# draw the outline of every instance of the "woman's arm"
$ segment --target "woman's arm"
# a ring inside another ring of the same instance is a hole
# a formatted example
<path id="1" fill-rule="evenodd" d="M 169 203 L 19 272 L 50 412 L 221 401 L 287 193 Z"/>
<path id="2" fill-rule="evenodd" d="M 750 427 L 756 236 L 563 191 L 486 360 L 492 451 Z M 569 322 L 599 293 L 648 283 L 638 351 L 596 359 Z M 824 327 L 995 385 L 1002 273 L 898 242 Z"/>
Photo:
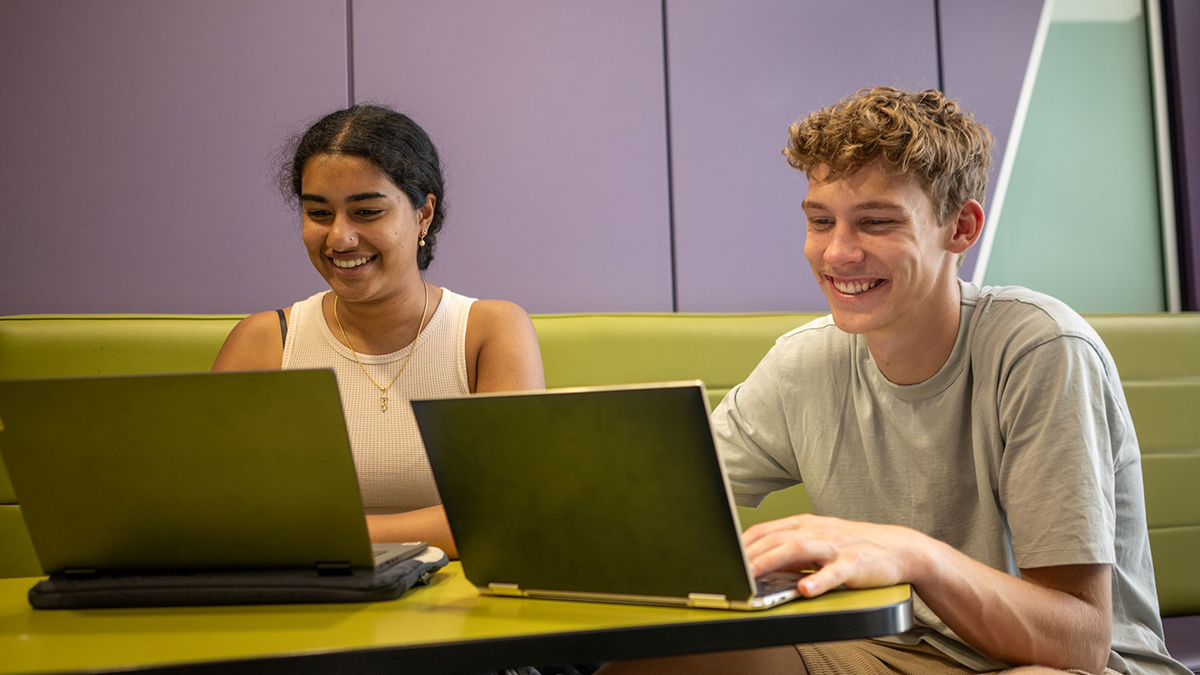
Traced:
<path id="1" fill-rule="evenodd" d="M 283 347 L 282 333 L 278 313 L 274 311 L 255 313 L 240 321 L 234 328 L 224 342 L 212 368 L 213 371 L 228 371 L 280 369 L 282 365 Z M 284 310 L 286 315 L 290 315 L 290 308 Z"/>
<path id="2" fill-rule="evenodd" d="M 443 506 L 437 505 L 402 513 L 366 516 L 371 542 L 385 542 L 425 541 L 431 545 L 441 549 L 452 559 L 457 559 L 457 552 Z"/>

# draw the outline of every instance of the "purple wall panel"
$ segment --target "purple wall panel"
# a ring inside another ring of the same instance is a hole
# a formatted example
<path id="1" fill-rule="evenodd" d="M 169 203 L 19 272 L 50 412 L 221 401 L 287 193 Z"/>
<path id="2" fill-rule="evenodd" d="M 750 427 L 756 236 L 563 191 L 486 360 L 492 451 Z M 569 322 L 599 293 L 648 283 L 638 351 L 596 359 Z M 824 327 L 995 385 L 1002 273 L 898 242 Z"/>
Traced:
<path id="1" fill-rule="evenodd" d="M 0 180 L 10 189 L 0 227 L 19 252 L 0 271 L 0 314 L 32 312 L 245 312 L 281 306 L 324 286 L 303 254 L 295 217 L 274 191 L 271 158 L 288 135 L 321 113 L 344 105 L 347 86 L 345 0 L 132 0 L 111 4 L 84 0 L 0 1 L 0 148 Z M 384 0 L 354 0 L 357 100 L 383 100 L 411 113 L 432 132 L 448 168 L 450 217 L 430 279 L 474 296 L 511 298 L 532 311 L 668 310 L 672 304 L 661 13 L 659 0 L 583 3 L 532 0 L 514 3 L 411 0 L 401 8 Z M 862 86 L 884 82 L 914 88 L 937 86 L 932 0 L 825 2 L 707 0 L 667 1 L 678 293 L 680 310 L 824 309 L 803 257 L 802 179 L 779 155 L 789 122 Z M 994 130 L 1003 150 L 1042 0 L 942 0 L 941 9 L 945 88 Z M 1180 41 L 1181 85 L 1193 119 L 1199 106 L 1196 44 Z M 854 25 L 853 48 L 825 48 L 815 36 Z M 1176 13 L 1189 36 L 1197 23 L 1195 3 L 1177 3 Z M 1200 205 L 1199 167 L 1187 175 L 1193 209 Z M 1200 157 L 1200 134 L 1189 135 L 1189 158 Z M 1192 241 L 1200 241 L 1200 217 L 1191 217 Z M 422 16 L 419 30 L 403 28 Z"/>
<path id="2" fill-rule="evenodd" d="M 828 308 L 803 255 L 805 223 L 800 207 L 807 186 L 803 175 L 790 168 L 781 153 L 790 123 L 817 108 L 833 103 L 861 88 L 885 83 L 913 89 L 938 86 L 933 0 L 823 2 L 818 0 L 779 0 L 747 3 L 736 0 L 667 0 L 667 31 L 679 310 L 688 311 L 824 310 Z"/>
<path id="3" fill-rule="evenodd" d="M 1180 247 L 1181 283 L 1185 284 L 1182 295 L 1187 301 L 1184 310 L 1200 310 L 1200 42 L 1196 38 L 1200 33 L 1200 3 L 1192 0 L 1165 0 L 1166 16 L 1174 24 L 1166 27 L 1174 53 L 1170 57 L 1176 67 L 1172 95 L 1175 109 L 1173 132 L 1181 137 L 1172 140 L 1176 150 L 1176 189 L 1181 193 L 1176 200 L 1182 207 L 1177 215 L 1180 231 Z"/>
<path id="4" fill-rule="evenodd" d="M 944 91 L 950 98 L 960 103 L 991 131 L 996 141 L 985 209 L 990 204 L 1025 74 L 1044 0 L 1007 0 L 1003 3 L 992 0 L 941 0 L 940 9 Z M 979 248 L 977 244 L 968 253 L 959 274 L 963 278 L 971 279 Z"/>
<path id="5" fill-rule="evenodd" d="M 270 156 L 289 132 L 316 114 L 344 105 L 346 92 L 345 0 L 204 0 L 96 2 L 89 0 L 10 0 L 0 4 L 0 138 L 0 184 L 6 186 L 1 224 L 10 255 L 0 270 L 0 314 L 58 312 L 244 312 L 280 307 L 323 286 L 312 270 L 299 239 L 298 222 L 275 193 Z"/>
<path id="6" fill-rule="evenodd" d="M 469 295 L 510 299 L 535 312 L 626 310 L 668 311 L 672 308 L 661 10 L 658 0 L 570 3 L 549 0 L 496 3 L 455 0 L 413 0 L 400 4 L 386 0 L 356 0 L 353 7 L 356 99 L 360 101 L 384 101 L 412 115 L 432 136 L 446 164 L 448 217 L 429 279 Z"/>

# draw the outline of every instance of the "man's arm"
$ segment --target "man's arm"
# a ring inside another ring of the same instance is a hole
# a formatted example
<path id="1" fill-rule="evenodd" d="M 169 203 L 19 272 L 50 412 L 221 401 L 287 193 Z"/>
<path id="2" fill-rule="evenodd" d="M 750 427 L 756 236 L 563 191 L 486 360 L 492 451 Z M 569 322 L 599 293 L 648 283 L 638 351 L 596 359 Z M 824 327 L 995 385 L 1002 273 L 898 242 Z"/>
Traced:
<path id="1" fill-rule="evenodd" d="M 781 398 L 775 374 L 780 368 L 777 348 L 772 348 L 746 379 L 729 391 L 711 415 L 711 421 L 715 443 L 731 485 L 735 501 L 741 506 L 757 507 L 764 497 L 771 492 L 789 487 L 802 481 L 792 448 L 785 407 Z"/>
<path id="2" fill-rule="evenodd" d="M 754 526 L 746 532 L 747 553 L 756 576 L 780 569 L 818 569 L 800 581 L 799 590 L 809 598 L 837 587 L 866 588 L 910 582 L 925 603 L 966 643 L 991 658 L 1016 665 L 1037 664 L 1058 668 L 1103 672 L 1108 659 L 1111 639 L 1111 571 L 1107 564 L 1070 565 L 1024 569 L 1021 580 L 980 563 L 944 543 L 905 527 L 847 521 L 805 514 Z"/>

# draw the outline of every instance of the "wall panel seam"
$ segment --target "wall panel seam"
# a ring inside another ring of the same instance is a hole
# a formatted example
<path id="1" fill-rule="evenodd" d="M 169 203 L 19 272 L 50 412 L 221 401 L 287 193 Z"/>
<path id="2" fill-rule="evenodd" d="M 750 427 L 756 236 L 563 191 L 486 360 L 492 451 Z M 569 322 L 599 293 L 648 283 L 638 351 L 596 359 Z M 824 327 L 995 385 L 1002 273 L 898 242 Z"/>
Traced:
<path id="1" fill-rule="evenodd" d="M 1197 266 L 1195 251 L 1196 244 L 1189 233 L 1192 214 L 1188 190 L 1187 155 L 1184 134 L 1184 121 L 1181 72 L 1179 60 L 1179 44 L 1173 0 L 1167 0 L 1160 3 L 1166 85 L 1173 172 L 1173 186 L 1175 198 L 1176 244 L 1179 256 L 1181 305 L 1183 311 L 1194 311 L 1200 309 L 1200 298 L 1195 290 L 1200 287 L 1196 282 Z"/>
<path id="2" fill-rule="evenodd" d="M 347 106 L 354 106 L 356 96 L 355 89 L 353 23 L 353 0 L 345 0 L 346 41 L 347 79 Z"/>
<path id="3" fill-rule="evenodd" d="M 1170 128 L 1168 113 L 1166 72 L 1160 6 L 1159 0 L 1146 0 L 1146 23 L 1150 53 L 1152 104 L 1158 172 L 1158 180 L 1164 271 L 1164 281 L 1168 311 L 1178 313 L 1182 308 L 1180 288 L 1179 255 L 1176 234 L 1174 185 L 1172 171 Z"/>
<path id="4" fill-rule="evenodd" d="M 664 116 L 665 124 L 665 140 L 667 183 L 668 217 L 672 312 L 678 312 L 679 308 L 676 240 L 672 151 L 672 140 L 669 61 L 668 48 L 667 0 L 660 0 L 662 30 Z"/>
<path id="5" fill-rule="evenodd" d="M 940 17 L 940 8 L 941 0 L 933 0 L 936 56 L 938 90 L 945 95 L 944 76 L 942 33 Z"/>

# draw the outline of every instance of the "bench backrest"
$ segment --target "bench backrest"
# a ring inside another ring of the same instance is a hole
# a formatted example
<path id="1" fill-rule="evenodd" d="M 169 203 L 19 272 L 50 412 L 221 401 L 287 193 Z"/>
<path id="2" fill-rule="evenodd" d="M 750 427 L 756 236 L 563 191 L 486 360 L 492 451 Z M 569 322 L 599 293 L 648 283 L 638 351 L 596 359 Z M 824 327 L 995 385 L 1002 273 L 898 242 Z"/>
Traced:
<path id="1" fill-rule="evenodd" d="M 1105 341 L 1118 364 L 1143 453 L 1148 518 L 1161 606 L 1164 615 L 1200 613 L 1200 580 L 1191 571 L 1200 556 L 1200 470 L 1200 315 L 1097 315 L 1087 317 Z M 713 406 L 752 370 L 779 335 L 816 317 L 811 314 L 591 314 L 534 316 L 549 387 L 698 379 L 706 381 Z M 0 317 L 0 378 L 207 371 L 226 335 L 240 317 L 224 316 L 59 315 L 55 316 Z M 0 464 L 0 577 L 40 574 L 11 486 Z M 740 509 L 743 525 L 811 509 L 802 485 L 772 495 L 759 509 Z"/>
<path id="2" fill-rule="evenodd" d="M 1141 448 L 1148 523 L 1161 611 L 1164 616 L 1200 614 L 1200 579 L 1195 572 L 1200 562 L 1200 453 L 1200 315 L 1191 313 L 1182 315 L 1095 315 L 1086 317 L 1104 340 L 1117 364 Z"/>

